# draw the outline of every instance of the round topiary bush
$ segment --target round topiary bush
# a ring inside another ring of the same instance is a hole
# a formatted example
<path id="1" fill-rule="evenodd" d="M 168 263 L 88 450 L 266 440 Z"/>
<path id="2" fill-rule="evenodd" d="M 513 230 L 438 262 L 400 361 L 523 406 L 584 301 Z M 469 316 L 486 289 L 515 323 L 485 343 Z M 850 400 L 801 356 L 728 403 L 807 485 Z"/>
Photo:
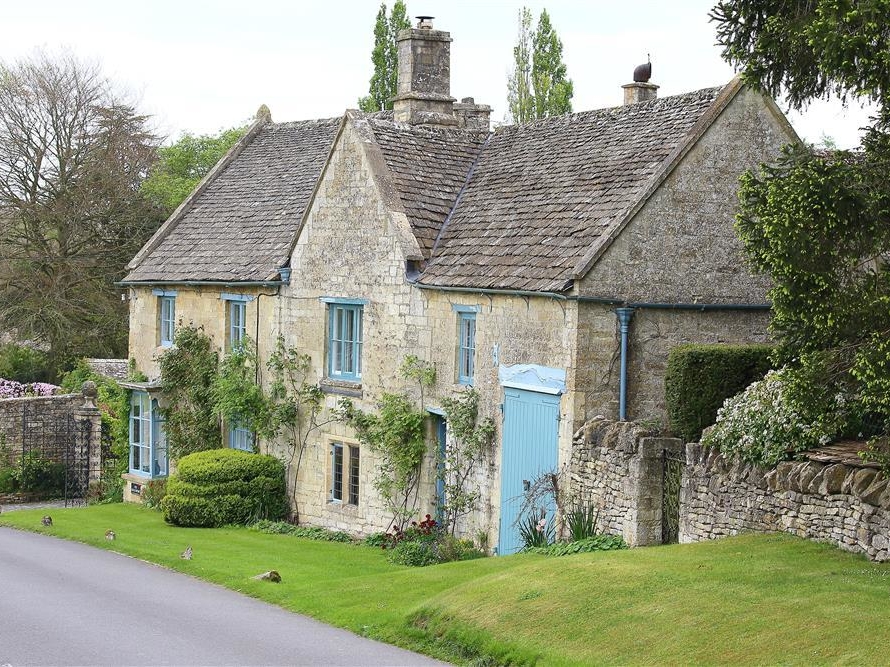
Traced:
<path id="1" fill-rule="evenodd" d="M 286 516 L 288 509 L 284 464 L 273 456 L 260 455 L 229 449 L 214 449 L 185 456 L 178 462 L 177 473 L 169 477 L 166 495 L 160 504 L 166 521 L 175 525 L 198 527 L 216 527 L 229 524 L 244 524 L 261 519 L 280 520 Z"/>

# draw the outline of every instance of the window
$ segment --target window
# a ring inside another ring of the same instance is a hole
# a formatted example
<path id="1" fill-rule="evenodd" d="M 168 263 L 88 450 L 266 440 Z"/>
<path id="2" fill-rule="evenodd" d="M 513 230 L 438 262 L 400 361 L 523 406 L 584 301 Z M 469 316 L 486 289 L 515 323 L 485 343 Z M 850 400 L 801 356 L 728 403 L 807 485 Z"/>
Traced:
<path id="1" fill-rule="evenodd" d="M 359 490 L 359 448 L 356 446 L 349 446 L 349 504 L 358 506 Z"/>
<path id="2" fill-rule="evenodd" d="M 168 470 L 167 445 L 163 419 L 156 399 L 150 399 L 146 392 L 134 391 L 131 398 L 130 427 L 130 449 L 129 472 L 154 478 L 166 476 Z"/>
<path id="3" fill-rule="evenodd" d="M 346 502 L 351 505 L 358 506 L 359 502 L 359 482 L 360 460 L 359 446 L 347 445 L 340 443 L 332 443 L 330 452 L 331 460 L 329 497 L 331 502 L 340 503 Z"/>
<path id="4" fill-rule="evenodd" d="M 246 301 L 241 301 L 227 300 L 228 314 L 228 346 L 230 350 L 239 347 L 246 333 Z"/>
<path id="5" fill-rule="evenodd" d="M 474 375 L 475 336 L 476 318 L 475 312 L 458 312 L 458 382 L 461 384 L 472 384 Z"/>
<path id="6" fill-rule="evenodd" d="M 236 423 L 229 426 L 229 448 L 250 452 L 254 452 L 254 435 L 250 428 L 240 423 Z"/>
<path id="7" fill-rule="evenodd" d="M 165 347 L 172 346 L 174 341 L 175 327 L 175 305 L 176 291 L 158 289 L 154 289 L 153 294 L 158 297 L 158 345 Z"/>
<path id="8" fill-rule="evenodd" d="M 354 304 L 341 304 L 331 303 L 329 307 L 330 316 L 329 327 L 329 376 L 333 378 L 356 380 L 361 378 L 362 327 L 363 311 L 363 306 Z"/>

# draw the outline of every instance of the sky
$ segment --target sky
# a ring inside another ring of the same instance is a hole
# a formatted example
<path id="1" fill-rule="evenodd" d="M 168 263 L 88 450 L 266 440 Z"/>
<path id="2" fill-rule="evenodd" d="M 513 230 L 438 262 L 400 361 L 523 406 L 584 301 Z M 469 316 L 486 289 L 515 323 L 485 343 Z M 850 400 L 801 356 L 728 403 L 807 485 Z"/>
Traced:
<path id="1" fill-rule="evenodd" d="M 68 50 L 80 59 L 99 63 L 105 75 L 144 113 L 152 114 L 156 130 L 171 141 L 184 133 L 212 133 L 248 122 L 262 103 L 270 107 L 275 122 L 339 116 L 368 91 L 375 16 L 380 5 L 378 0 L 265 0 L 261 2 L 184 0 L 33 0 L 29 2 L 0 1 L 0 59 L 9 65 L 42 49 L 50 53 Z M 634 67 L 651 57 L 659 97 L 727 83 L 734 74 L 715 44 L 715 28 L 707 16 L 714 0 L 622 0 L 570 0 L 526 1 L 406 0 L 409 16 L 433 15 L 435 28 L 452 33 L 451 94 L 458 99 L 468 96 L 493 107 L 492 120 L 504 121 L 508 77 L 516 37 L 518 8 L 528 6 L 536 18 L 545 7 L 564 46 L 564 60 L 574 85 L 573 109 L 579 111 L 614 106 L 622 103 L 621 85 L 631 81 Z M 830 136 L 841 148 L 859 144 L 860 128 L 868 123 L 869 110 L 852 103 L 847 109 L 836 102 L 816 102 L 803 113 L 789 113 L 789 119 L 802 138 L 815 144 Z"/>

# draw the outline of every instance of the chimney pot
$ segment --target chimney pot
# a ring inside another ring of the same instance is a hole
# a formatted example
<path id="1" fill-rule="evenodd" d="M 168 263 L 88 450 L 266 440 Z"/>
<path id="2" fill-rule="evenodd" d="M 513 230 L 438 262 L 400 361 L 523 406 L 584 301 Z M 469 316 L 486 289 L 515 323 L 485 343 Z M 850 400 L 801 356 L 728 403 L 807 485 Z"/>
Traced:
<path id="1" fill-rule="evenodd" d="M 431 16 L 417 16 L 418 21 L 417 26 L 418 29 L 431 30 L 433 29 L 433 22 L 432 22 L 435 17 Z"/>

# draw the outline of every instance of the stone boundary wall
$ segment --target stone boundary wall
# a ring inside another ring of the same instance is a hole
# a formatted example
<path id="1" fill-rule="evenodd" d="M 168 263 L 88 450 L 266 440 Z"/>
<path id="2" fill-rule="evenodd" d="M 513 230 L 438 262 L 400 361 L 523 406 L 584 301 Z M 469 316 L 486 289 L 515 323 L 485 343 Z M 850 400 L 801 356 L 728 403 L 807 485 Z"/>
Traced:
<path id="1" fill-rule="evenodd" d="M 611 534 L 621 535 L 630 546 L 661 544 L 662 538 L 663 454 L 665 450 L 677 457 L 682 452 L 682 441 L 675 438 L 652 437 L 650 432 L 633 422 L 614 422 L 598 416 L 585 424 L 574 434 L 569 469 L 569 494 L 575 501 L 594 506 L 598 511 L 598 529 Z"/>
<path id="2" fill-rule="evenodd" d="M 726 458 L 716 450 L 705 448 L 696 442 L 686 444 L 686 458 L 680 500 L 680 542 L 692 542 L 745 532 L 785 532 L 814 540 L 830 542 L 845 550 L 866 555 L 874 561 L 890 561 L 890 482 L 881 471 L 870 467 L 802 461 L 784 462 L 772 469 Z"/>
<path id="3" fill-rule="evenodd" d="M 35 409 L 44 415 L 56 418 L 63 418 L 71 414 L 83 405 L 84 397 L 80 394 L 63 394 L 50 396 L 13 398 L 0 400 L 0 444 L 5 441 L 5 445 L 10 451 L 13 459 L 8 463 L 15 463 L 21 455 L 22 448 L 23 412 L 26 406 Z"/>

